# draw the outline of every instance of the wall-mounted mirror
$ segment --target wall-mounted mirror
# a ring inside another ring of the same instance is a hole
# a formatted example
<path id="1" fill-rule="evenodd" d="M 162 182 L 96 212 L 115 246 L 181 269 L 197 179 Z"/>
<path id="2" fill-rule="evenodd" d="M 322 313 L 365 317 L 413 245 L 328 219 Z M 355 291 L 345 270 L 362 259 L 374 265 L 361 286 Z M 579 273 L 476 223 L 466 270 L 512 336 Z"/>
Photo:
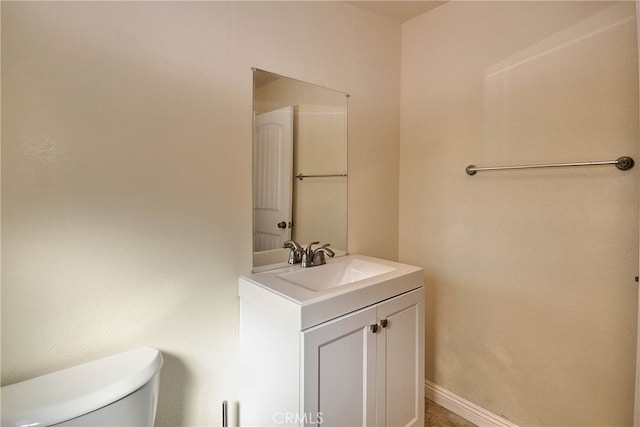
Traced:
<path id="1" fill-rule="evenodd" d="M 330 244 L 337 255 L 347 252 L 347 94 L 254 68 L 253 76 L 254 92 L 253 100 L 254 126 L 253 149 L 253 265 L 255 271 L 286 264 L 288 251 L 281 248 L 287 239 L 292 239 L 303 245 L 316 241 Z"/>

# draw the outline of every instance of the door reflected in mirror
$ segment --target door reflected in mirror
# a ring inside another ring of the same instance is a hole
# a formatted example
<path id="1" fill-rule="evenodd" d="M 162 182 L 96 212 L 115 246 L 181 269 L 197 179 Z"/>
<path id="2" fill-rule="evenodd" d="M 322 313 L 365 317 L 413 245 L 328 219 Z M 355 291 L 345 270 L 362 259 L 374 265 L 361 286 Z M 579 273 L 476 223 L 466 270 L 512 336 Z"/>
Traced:
<path id="1" fill-rule="evenodd" d="M 255 271 L 286 265 L 289 252 L 281 247 L 286 240 L 292 239 L 304 246 L 314 241 L 330 244 L 336 255 L 345 254 L 347 247 L 347 94 L 254 68 L 253 77 L 254 90 L 253 95 L 254 130 L 253 143 L 253 266 Z"/>

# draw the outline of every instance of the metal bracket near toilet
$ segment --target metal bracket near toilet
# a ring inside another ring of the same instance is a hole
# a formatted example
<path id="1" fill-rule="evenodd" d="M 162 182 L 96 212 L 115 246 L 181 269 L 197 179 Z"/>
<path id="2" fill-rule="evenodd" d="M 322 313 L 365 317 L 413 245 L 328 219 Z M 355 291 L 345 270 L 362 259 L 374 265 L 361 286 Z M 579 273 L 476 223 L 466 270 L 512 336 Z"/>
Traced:
<path id="1" fill-rule="evenodd" d="M 225 399 L 222 403 L 222 427 L 228 427 L 228 401 L 226 400 Z"/>

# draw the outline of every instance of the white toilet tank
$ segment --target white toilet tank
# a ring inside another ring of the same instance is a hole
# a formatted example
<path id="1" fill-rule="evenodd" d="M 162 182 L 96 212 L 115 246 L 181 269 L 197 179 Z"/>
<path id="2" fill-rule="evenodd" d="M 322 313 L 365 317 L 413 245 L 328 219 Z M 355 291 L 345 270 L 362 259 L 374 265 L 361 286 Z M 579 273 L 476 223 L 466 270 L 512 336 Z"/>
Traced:
<path id="1" fill-rule="evenodd" d="M 163 360 L 160 352 L 152 348 L 144 347 L 115 355 L 0 388 L 1 410 L 1 427 L 28 426 L 89 426 L 94 427 L 105 426 L 153 426 L 157 406 L 159 382 L 159 375 Z"/>

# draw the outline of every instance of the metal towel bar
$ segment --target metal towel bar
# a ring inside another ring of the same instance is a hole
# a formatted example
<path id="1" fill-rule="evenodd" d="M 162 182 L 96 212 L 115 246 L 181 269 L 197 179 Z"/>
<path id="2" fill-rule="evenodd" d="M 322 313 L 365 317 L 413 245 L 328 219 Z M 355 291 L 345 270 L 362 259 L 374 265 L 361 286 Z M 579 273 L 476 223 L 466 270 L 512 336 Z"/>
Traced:
<path id="1" fill-rule="evenodd" d="M 327 174 L 315 175 L 311 175 L 298 174 L 298 175 L 294 176 L 300 180 L 302 180 L 305 178 L 316 178 L 335 177 L 347 177 L 347 174 Z"/>
<path id="2" fill-rule="evenodd" d="M 628 170 L 634 167 L 634 161 L 631 157 L 623 156 L 615 160 L 607 161 L 582 162 L 566 163 L 540 164 L 504 166 L 484 167 L 479 167 L 475 165 L 468 165 L 465 170 L 468 175 L 474 175 L 480 171 L 503 170 L 519 169 L 540 168 L 560 167 L 581 166 L 608 165 L 614 165 L 621 170 Z"/>

